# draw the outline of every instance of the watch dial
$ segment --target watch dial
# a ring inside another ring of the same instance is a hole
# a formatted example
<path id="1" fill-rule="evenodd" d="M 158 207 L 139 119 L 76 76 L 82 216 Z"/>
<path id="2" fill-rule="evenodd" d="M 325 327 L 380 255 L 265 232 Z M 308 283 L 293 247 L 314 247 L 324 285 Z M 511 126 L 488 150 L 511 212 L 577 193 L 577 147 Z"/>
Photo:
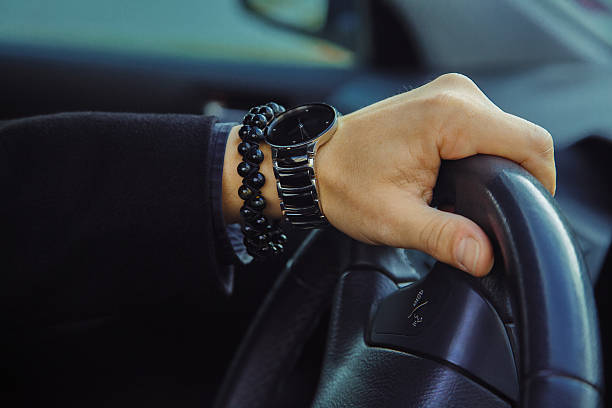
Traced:
<path id="1" fill-rule="evenodd" d="M 335 111 L 331 106 L 324 104 L 311 104 L 298 107 L 290 110 L 284 113 L 271 123 L 267 133 L 267 141 L 271 144 L 278 146 L 290 146 L 307 142 L 316 138 L 328 129 L 334 121 L 335 115 Z"/>

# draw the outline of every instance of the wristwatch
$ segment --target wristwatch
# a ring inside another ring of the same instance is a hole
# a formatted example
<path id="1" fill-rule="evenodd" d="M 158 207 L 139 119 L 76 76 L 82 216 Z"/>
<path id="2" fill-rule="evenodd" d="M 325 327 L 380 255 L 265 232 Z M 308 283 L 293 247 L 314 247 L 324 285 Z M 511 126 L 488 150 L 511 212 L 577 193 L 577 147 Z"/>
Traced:
<path id="1" fill-rule="evenodd" d="M 320 207 L 317 189 L 317 182 L 314 166 L 317 149 L 329 140 L 337 130 L 339 113 L 334 107 L 323 103 L 311 103 L 288 110 L 277 117 L 268 125 L 265 136 L 266 142 L 271 146 L 273 167 L 276 179 L 282 214 L 285 221 L 298 228 L 305 229 L 320 228 L 326 226 L 328 222 Z"/>

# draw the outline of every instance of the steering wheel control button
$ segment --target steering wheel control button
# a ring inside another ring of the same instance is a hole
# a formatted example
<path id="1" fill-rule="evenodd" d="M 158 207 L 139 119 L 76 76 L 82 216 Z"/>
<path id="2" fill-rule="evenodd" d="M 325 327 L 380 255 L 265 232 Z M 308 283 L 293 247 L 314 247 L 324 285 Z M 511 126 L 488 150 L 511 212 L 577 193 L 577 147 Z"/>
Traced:
<path id="1" fill-rule="evenodd" d="M 400 290 L 395 294 L 390 296 L 381 304 L 375 320 L 375 332 L 382 334 L 395 334 L 407 336 L 416 336 L 433 324 L 440 314 L 442 308 L 452 289 L 451 285 L 438 279 L 438 275 L 432 275 L 430 279 L 424 279 Z"/>
<path id="2" fill-rule="evenodd" d="M 416 328 L 423 323 L 424 319 L 423 315 L 424 311 L 423 307 L 427 305 L 430 302 L 427 300 L 421 300 L 424 293 L 424 289 L 420 289 L 418 293 L 417 292 L 417 297 L 413 303 L 413 308 L 412 312 L 408 315 L 408 319 L 411 320 L 411 326 Z"/>
<path id="3" fill-rule="evenodd" d="M 487 385 L 511 400 L 517 401 L 519 394 L 517 370 L 511 345 L 504 325 L 494 309 L 475 288 L 478 280 L 439 262 L 425 278 L 388 296 L 379 305 L 372 322 L 368 340 L 370 344 L 402 351 L 439 361 L 444 361 L 460 369 L 462 373 Z"/>

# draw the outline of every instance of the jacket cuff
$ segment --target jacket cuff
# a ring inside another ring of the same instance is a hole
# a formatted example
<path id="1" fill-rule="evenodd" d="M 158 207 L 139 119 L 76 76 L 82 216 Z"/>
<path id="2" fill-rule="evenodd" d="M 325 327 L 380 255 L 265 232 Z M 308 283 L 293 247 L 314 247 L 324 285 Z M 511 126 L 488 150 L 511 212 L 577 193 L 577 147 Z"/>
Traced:
<path id="1" fill-rule="evenodd" d="M 224 221 L 222 201 L 222 176 L 225 152 L 228 137 L 231 130 L 238 123 L 218 123 L 214 125 L 209 149 L 211 168 L 211 186 L 210 197 L 212 206 L 214 235 L 219 249 L 219 258 L 222 264 L 226 266 L 231 267 L 238 262 L 244 264 L 250 263 L 253 259 L 247 252 L 243 242 L 243 236 L 239 224 L 231 224 L 226 226 Z"/>

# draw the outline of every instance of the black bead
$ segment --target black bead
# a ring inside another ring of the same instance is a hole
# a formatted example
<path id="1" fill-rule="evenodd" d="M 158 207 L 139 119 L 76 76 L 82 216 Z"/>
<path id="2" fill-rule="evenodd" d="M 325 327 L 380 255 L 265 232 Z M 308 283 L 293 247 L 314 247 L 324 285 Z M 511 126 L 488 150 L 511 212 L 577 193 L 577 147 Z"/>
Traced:
<path id="1" fill-rule="evenodd" d="M 253 227 L 260 231 L 261 231 L 265 230 L 267 225 L 269 225 L 266 217 L 262 215 L 254 220 L 253 221 Z"/>
<path id="2" fill-rule="evenodd" d="M 238 165 L 237 170 L 238 174 L 242 177 L 246 177 L 254 168 L 255 167 L 246 162 L 242 162 Z"/>
<path id="3" fill-rule="evenodd" d="M 257 107 L 252 107 L 249 111 L 249 113 L 253 114 L 257 114 L 260 113 L 260 109 L 261 107 L 259 106 L 255 106 Z"/>
<path id="4" fill-rule="evenodd" d="M 246 248 L 248 254 L 255 258 L 261 257 L 259 250 L 259 249 L 255 247 L 250 245 L 245 242 L 244 244 Z"/>
<path id="5" fill-rule="evenodd" d="M 242 233 L 246 236 L 244 237 L 252 237 L 260 233 L 257 230 L 251 226 L 247 224 L 244 224 L 241 229 Z M 248 241 L 244 243 L 246 245 Z"/>
<path id="6" fill-rule="evenodd" d="M 239 137 L 244 141 L 248 140 L 249 134 L 251 130 L 251 126 L 247 125 L 243 125 L 239 130 Z"/>
<path id="7" fill-rule="evenodd" d="M 245 185 L 241 185 L 239 188 L 238 193 L 241 199 L 245 200 L 245 201 L 250 199 L 254 194 L 255 193 L 252 189 Z"/>
<path id="8" fill-rule="evenodd" d="M 258 164 L 262 162 L 264 158 L 264 155 L 262 151 L 257 147 L 253 147 L 247 154 L 245 157 L 246 158 L 252 162 L 253 162 Z"/>
<path id="9" fill-rule="evenodd" d="M 247 140 L 251 141 L 256 143 L 263 140 L 264 138 L 264 134 L 263 130 L 257 127 L 251 127 L 250 130 L 248 137 L 247 135 Z"/>
<path id="10" fill-rule="evenodd" d="M 274 102 L 269 102 L 265 105 L 272 109 L 275 115 L 281 113 L 281 106 Z M 283 110 L 284 112 L 284 107 Z"/>
<path id="11" fill-rule="evenodd" d="M 270 251 L 269 247 L 265 246 L 263 246 L 257 250 L 257 256 L 261 258 L 264 258 L 270 255 Z"/>
<path id="12" fill-rule="evenodd" d="M 251 121 L 252 125 L 253 125 L 261 129 L 265 128 L 267 124 L 267 117 L 261 114 L 256 114 Z"/>
<path id="13" fill-rule="evenodd" d="M 254 175 L 248 178 L 247 183 L 248 185 L 254 189 L 260 189 L 265 183 L 265 176 L 259 172 Z"/>
<path id="14" fill-rule="evenodd" d="M 257 216 L 257 212 L 245 206 L 242 206 L 240 210 L 241 215 L 245 220 L 249 220 L 255 216 L 256 214 Z"/>
<path id="15" fill-rule="evenodd" d="M 246 125 L 253 125 L 252 121 L 255 116 L 254 114 L 250 113 L 249 113 L 245 115 L 243 119 L 243 124 Z"/>
<path id="16" fill-rule="evenodd" d="M 275 244 L 271 242 L 270 242 L 268 246 L 274 256 L 280 255 L 283 251 L 283 246 L 280 244 Z"/>
<path id="17" fill-rule="evenodd" d="M 259 195 L 254 197 L 249 201 L 249 206 L 253 209 L 257 211 L 260 211 L 264 209 L 266 205 L 266 202 L 263 196 Z"/>
<path id="18" fill-rule="evenodd" d="M 286 235 L 281 233 L 282 234 L 278 234 L 276 238 L 277 241 L 282 244 L 286 243 L 288 238 Z"/>
<path id="19" fill-rule="evenodd" d="M 264 115 L 268 121 L 269 121 L 274 118 L 274 111 L 271 107 L 267 106 L 263 106 L 259 108 L 259 112 L 257 113 Z"/>
<path id="20" fill-rule="evenodd" d="M 268 238 L 267 234 L 261 234 L 261 233 L 255 237 L 255 240 L 259 246 L 264 246 L 269 240 L 269 236 Z"/>
<path id="21" fill-rule="evenodd" d="M 247 142 L 241 142 L 238 146 L 237 150 L 242 156 L 246 155 L 253 147 L 253 146 L 251 143 Z"/>

